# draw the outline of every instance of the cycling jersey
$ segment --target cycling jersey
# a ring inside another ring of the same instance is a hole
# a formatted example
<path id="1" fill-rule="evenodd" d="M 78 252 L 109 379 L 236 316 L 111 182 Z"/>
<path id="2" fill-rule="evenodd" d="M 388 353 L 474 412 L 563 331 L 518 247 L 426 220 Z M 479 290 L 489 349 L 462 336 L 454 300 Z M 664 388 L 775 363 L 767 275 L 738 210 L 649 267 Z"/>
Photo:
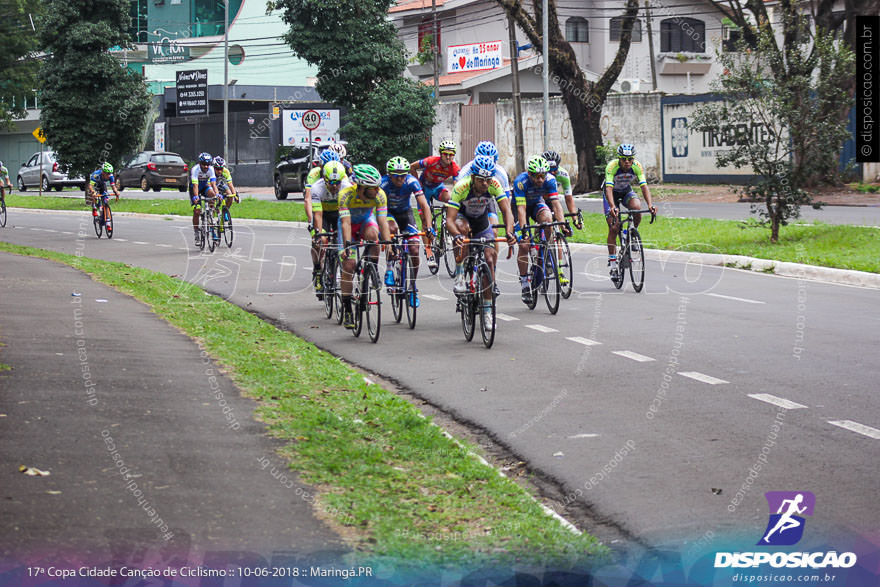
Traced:
<path id="1" fill-rule="evenodd" d="M 349 217 L 352 224 L 360 224 L 374 217 L 383 218 L 387 216 L 387 198 L 385 192 L 380 188 L 377 192 L 375 199 L 369 199 L 362 195 L 357 194 L 357 185 L 351 185 L 339 191 L 338 206 L 340 220 L 345 217 Z"/>
<path id="2" fill-rule="evenodd" d="M 191 181 L 192 185 L 201 185 L 211 181 L 216 181 L 217 179 L 213 166 L 208 166 L 207 170 L 203 171 L 200 164 L 193 165 L 191 172 Z"/>
<path id="3" fill-rule="evenodd" d="M 340 184 L 339 190 L 334 194 L 330 192 L 326 184 L 326 180 L 322 178 L 313 185 L 311 191 L 311 202 L 314 207 L 320 203 L 322 212 L 338 211 L 338 199 L 341 192 L 352 185 L 347 179 L 343 179 Z"/>
<path id="4" fill-rule="evenodd" d="M 8 169 L 4 166 L 0 166 L 0 181 L 3 185 L 7 184 L 9 180 L 9 176 Z"/>
<path id="5" fill-rule="evenodd" d="M 566 196 L 572 195 L 571 179 L 568 171 L 559 165 L 556 171 L 552 173 L 556 179 L 559 190 Z"/>
<path id="6" fill-rule="evenodd" d="M 419 178 L 421 184 L 427 188 L 432 188 L 444 183 L 447 178 L 456 178 L 460 170 L 456 162 L 452 162 L 447 166 L 443 165 L 441 156 L 437 155 L 418 160 L 418 165 L 423 171 Z"/>
<path id="7" fill-rule="evenodd" d="M 450 200 L 447 205 L 457 210 L 469 222 L 472 232 L 479 233 L 487 229 L 490 225 L 489 216 L 491 209 L 490 203 L 494 200 L 501 202 L 505 197 L 504 191 L 499 181 L 494 178 L 489 179 L 487 192 L 481 195 L 474 194 L 472 187 L 473 176 L 467 176 L 453 186 Z"/>
<path id="8" fill-rule="evenodd" d="M 551 174 L 547 172 L 544 183 L 539 187 L 533 183 L 527 172 L 522 172 L 514 181 L 514 186 L 513 190 L 515 198 L 516 205 L 528 205 L 543 201 L 545 196 L 551 201 L 558 199 L 558 192 L 556 178 Z"/>
<path id="9" fill-rule="evenodd" d="M 108 184 L 115 184 L 115 179 L 113 173 L 107 179 L 103 178 L 101 169 L 99 169 L 90 174 L 90 183 L 93 189 L 97 192 L 104 194 L 106 193 Z"/>
<path id="10" fill-rule="evenodd" d="M 306 178 L 305 188 L 311 188 L 322 178 L 323 174 L 323 165 L 318 165 L 310 170 Z M 349 166 L 346 170 L 346 177 L 350 170 L 350 163 Z"/>
<path id="11" fill-rule="evenodd" d="M 608 163 L 605 173 L 605 186 L 612 186 L 613 191 L 625 193 L 631 190 L 631 183 L 637 179 L 639 187 L 647 184 L 641 163 L 634 159 L 631 168 L 628 172 L 621 169 L 618 159 L 614 159 Z"/>
<path id="12" fill-rule="evenodd" d="M 418 180 L 414 176 L 407 174 L 403 184 L 398 189 L 391 181 L 390 176 L 386 175 L 381 178 L 381 189 L 386 193 L 388 204 L 388 211 L 394 213 L 403 213 L 415 207 L 414 199 L 423 194 L 422 188 Z"/>
<path id="13" fill-rule="evenodd" d="M 501 166 L 496 164 L 493 176 L 499 183 L 506 194 L 510 193 L 510 186 L 509 177 L 505 169 Z M 470 160 L 460 171 L 457 177 L 457 182 L 471 176 L 471 171 L 473 164 L 473 160 Z"/>

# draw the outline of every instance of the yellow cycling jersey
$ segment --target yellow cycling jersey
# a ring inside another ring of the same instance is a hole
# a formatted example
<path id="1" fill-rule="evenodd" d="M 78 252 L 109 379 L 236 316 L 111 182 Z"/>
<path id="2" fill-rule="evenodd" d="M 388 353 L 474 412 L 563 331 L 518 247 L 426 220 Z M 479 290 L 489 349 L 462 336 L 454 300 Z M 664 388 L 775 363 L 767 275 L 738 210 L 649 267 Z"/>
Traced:
<path id="1" fill-rule="evenodd" d="M 369 199 L 357 193 L 358 185 L 352 185 L 341 190 L 338 199 L 338 209 L 340 218 L 350 217 L 352 223 L 359 224 L 368 219 L 375 214 L 376 218 L 382 218 L 387 216 L 387 197 L 384 191 L 379 187 L 375 199 Z"/>

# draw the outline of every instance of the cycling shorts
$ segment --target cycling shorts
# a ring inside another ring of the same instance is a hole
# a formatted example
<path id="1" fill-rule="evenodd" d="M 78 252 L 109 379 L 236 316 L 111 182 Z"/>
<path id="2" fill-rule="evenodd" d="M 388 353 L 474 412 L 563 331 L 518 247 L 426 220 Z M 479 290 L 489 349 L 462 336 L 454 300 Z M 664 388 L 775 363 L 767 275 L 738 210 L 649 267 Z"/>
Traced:
<path id="1" fill-rule="evenodd" d="M 638 197 L 634 191 L 630 190 L 628 193 L 618 192 L 612 192 L 615 204 L 619 209 L 622 201 L 624 207 L 628 207 L 631 200 Z M 610 213 L 610 207 L 608 203 L 607 198 L 603 198 L 603 202 L 604 212 L 607 217 Z"/>
<path id="2" fill-rule="evenodd" d="M 378 230 L 378 224 L 374 215 L 372 214 L 363 221 L 359 223 L 351 222 L 351 236 L 353 240 L 363 240 L 366 229 L 372 226 Z M 342 228 L 342 219 L 340 218 L 337 224 L 337 228 L 339 235 L 343 235 Z M 339 244 L 340 251 L 343 247 L 343 243 L 340 239 Z"/>
<path id="3" fill-rule="evenodd" d="M 417 233 L 419 228 L 417 227 L 412 209 L 400 213 L 389 211 L 389 217 L 393 219 L 396 223 L 400 232 Z"/>
<path id="4" fill-rule="evenodd" d="M 434 198 L 439 199 L 440 194 L 444 191 L 448 192 L 448 188 L 442 183 L 435 186 L 431 186 L 423 185 L 423 192 L 426 198 L 429 205 L 430 206 Z"/>
<path id="5" fill-rule="evenodd" d="M 550 209 L 543 200 L 544 199 L 540 199 L 535 201 L 526 203 L 526 214 L 527 220 L 530 219 L 538 223 L 538 216 L 541 210 L 545 210 L 550 211 Z"/>

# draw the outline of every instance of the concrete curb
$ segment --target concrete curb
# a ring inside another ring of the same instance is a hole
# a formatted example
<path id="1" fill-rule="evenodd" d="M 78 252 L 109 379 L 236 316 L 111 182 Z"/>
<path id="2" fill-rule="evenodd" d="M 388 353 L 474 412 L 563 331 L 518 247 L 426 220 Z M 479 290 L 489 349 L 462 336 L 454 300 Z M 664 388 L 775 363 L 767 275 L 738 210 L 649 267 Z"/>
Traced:
<path id="1" fill-rule="evenodd" d="M 880 289 L 880 274 L 860 271 L 825 267 L 736 255 L 651 249 L 646 249 L 646 258 L 660 262 L 689 263 L 713 266 L 728 267 L 779 276 L 843 285 Z M 303 228 L 307 225 L 302 222 L 253 219 L 235 219 L 237 225 L 246 225 Z M 168 219 L 184 221 L 192 221 L 190 216 L 162 215 L 125 212 L 117 212 L 115 216 L 154 219 Z M 608 253 L 605 245 L 570 243 L 572 249 L 603 255 Z M 84 211 L 53 210 L 10 208 L 8 210 L 35 213 L 81 215 Z"/>

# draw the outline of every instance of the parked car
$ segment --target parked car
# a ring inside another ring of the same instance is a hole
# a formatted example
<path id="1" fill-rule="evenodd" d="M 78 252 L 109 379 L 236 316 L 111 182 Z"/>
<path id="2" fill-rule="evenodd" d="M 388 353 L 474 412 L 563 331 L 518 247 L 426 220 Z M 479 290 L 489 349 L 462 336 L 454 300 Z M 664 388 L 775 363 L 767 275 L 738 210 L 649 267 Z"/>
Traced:
<path id="1" fill-rule="evenodd" d="M 276 200 L 285 200 L 290 192 L 303 191 L 307 175 L 312 166 L 312 161 L 317 160 L 319 153 L 327 147 L 328 143 L 313 143 L 310 150 L 307 145 L 297 145 L 292 148 L 285 148 L 289 151 L 282 157 L 280 162 L 274 167 L 274 183 Z"/>
<path id="2" fill-rule="evenodd" d="M 69 178 L 67 174 L 60 171 L 55 152 L 51 151 L 43 151 L 41 164 L 41 153 L 37 151 L 18 171 L 16 180 L 19 191 L 25 191 L 29 188 L 36 188 L 42 181 L 42 189 L 47 192 L 52 188 L 60 192 L 66 185 L 85 189 L 86 181 L 83 177 Z"/>
<path id="3" fill-rule="evenodd" d="M 176 187 L 180 192 L 184 192 L 188 189 L 189 177 L 189 167 L 180 155 L 170 152 L 145 151 L 140 153 L 116 173 L 117 189 L 122 190 L 126 187 L 138 187 L 144 191 L 152 190 L 158 192 L 163 187 Z"/>

